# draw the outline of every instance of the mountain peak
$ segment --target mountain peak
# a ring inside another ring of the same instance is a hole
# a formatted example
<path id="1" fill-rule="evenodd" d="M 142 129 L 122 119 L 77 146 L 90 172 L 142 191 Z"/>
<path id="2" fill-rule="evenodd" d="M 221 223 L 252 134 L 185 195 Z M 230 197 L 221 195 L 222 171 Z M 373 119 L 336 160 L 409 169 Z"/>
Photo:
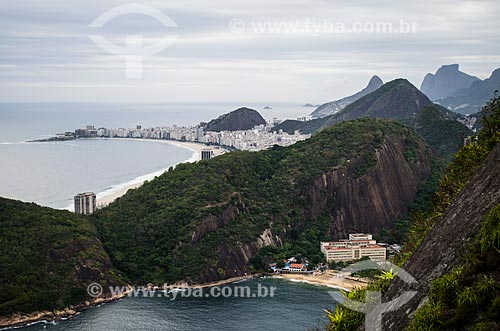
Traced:
<path id="1" fill-rule="evenodd" d="M 463 114 L 473 114 L 481 111 L 484 104 L 493 97 L 496 90 L 500 90 L 500 67 L 492 72 L 491 76 L 484 80 L 475 80 L 469 87 L 459 90 L 448 96 L 437 101 L 441 105 L 455 112 Z"/>
<path id="2" fill-rule="evenodd" d="M 211 121 L 204 126 L 204 130 L 209 131 L 229 131 L 248 130 L 258 125 L 266 124 L 265 120 L 256 110 L 245 107 L 241 107 L 231 112 L 223 115 Z"/>
<path id="3" fill-rule="evenodd" d="M 459 64 L 451 64 L 447 65 L 443 65 L 437 70 L 436 74 L 442 72 L 458 72 L 459 70 Z"/>
<path id="4" fill-rule="evenodd" d="M 384 84 L 382 80 L 377 75 L 373 75 L 369 81 L 366 87 L 360 91 L 350 96 L 323 104 L 318 107 L 310 114 L 314 118 L 320 118 L 335 114 L 340 111 L 345 107 L 366 95 L 374 91 L 380 87 Z"/>
<path id="5" fill-rule="evenodd" d="M 495 70 L 494 70 L 491 75 L 490 78 L 491 79 L 496 79 L 494 80 L 500 79 L 500 68 L 499 68 Z"/>
<path id="6" fill-rule="evenodd" d="M 409 88 L 414 89 L 418 91 L 418 88 L 417 88 L 410 82 L 406 79 L 404 78 L 397 78 L 392 81 L 386 83 L 387 86 L 399 85 L 408 87 Z"/>
<path id="7" fill-rule="evenodd" d="M 399 78 L 385 84 L 375 91 L 367 95 L 346 107 L 329 121 L 328 125 L 341 121 L 350 120 L 363 117 L 372 117 L 396 119 L 401 119 L 413 116 L 421 111 L 426 105 L 431 104 L 430 100 L 412 84 L 406 79 Z"/>
<path id="8" fill-rule="evenodd" d="M 421 99 L 425 99 L 430 102 L 426 95 L 422 92 L 410 82 L 406 79 L 402 78 L 398 78 L 384 84 L 381 88 L 381 94 L 386 93 L 393 89 L 398 88 L 398 94 L 402 96 L 407 97 L 411 95 L 416 96 Z"/>
<path id="9" fill-rule="evenodd" d="M 443 65 L 437 70 L 435 74 L 428 73 L 425 77 L 421 85 L 420 90 L 428 96 L 432 100 L 437 100 L 448 96 L 459 90 L 470 87 L 472 83 L 480 79 L 460 71 L 459 70 L 459 64 L 450 64 L 448 65 Z"/>
<path id="10" fill-rule="evenodd" d="M 366 88 L 373 88 L 377 89 L 378 88 L 384 84 L 382 80 L 379 76 L 375 75 L 373 76 L 372 76 Z"/>

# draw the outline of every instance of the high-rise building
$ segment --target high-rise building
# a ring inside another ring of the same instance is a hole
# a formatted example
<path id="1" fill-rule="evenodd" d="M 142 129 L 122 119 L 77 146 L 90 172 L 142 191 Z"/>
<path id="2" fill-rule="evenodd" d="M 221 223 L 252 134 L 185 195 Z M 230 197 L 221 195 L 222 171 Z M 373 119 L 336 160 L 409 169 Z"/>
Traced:
<path id="1" fill-rule="evenodd" d="M 208 160 L 212 158 L 214 154 L 212 150 L 206 149 L 201 151 L 201 159 L 204 160 Z"/>
<path id="2" fill-rule="evenodd" d="M 196 141 L 200 141 L 204 134 L 203 127 L 199 126 L 195 128 L 195 137 L 194 137 Z"/>
<path id="3" fill-rule="evenodd" d="M 84 192 L 86 193 L 81 193 L 76 195 L 74 198 L 74 210 L 76 214 L 82 214 L 86 215 L 91 214 L 96 210 L 96 197 L 95 193 L 91 192 Z"/>

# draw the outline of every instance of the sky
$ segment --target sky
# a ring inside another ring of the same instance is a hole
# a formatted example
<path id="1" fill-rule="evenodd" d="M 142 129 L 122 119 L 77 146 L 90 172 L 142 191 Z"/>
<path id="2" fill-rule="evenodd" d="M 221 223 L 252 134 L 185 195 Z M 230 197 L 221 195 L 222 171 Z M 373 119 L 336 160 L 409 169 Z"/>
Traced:
<path id="1" fill-rule="evenodd" d="M 145 1 L 85 0 L 2 0 L 0 11 L 0 102 L 128 102 L 132 103 L 163 102 L 257 102 L 322 103 L 353 94 L 364 87 L 372 75 L 379 75 L 385 82 L 402 76 L 418 87 L 427 72 L 435 72 L 441 64 L 459 63 L 462 71 L 484 79 L 500 66 L 499 0 L 426 0 L 420 1 L 324 0 L 254 0 L 250 1 L 222 0 Z M 90 38 L 97 35 L 119 50 L 117 56 Z M 96 18 L 113 9 L 118 13 L 102 24 L 91 24 Z M 144 57 L 144 48 L 162 46 L 159 52 Z M 123 12 L 125 8 L 133 8 L 132 12 Z M 126 70 L 127 60 L 132 71 Z M 165 39 L 169 44 L 160 44 Z"/>

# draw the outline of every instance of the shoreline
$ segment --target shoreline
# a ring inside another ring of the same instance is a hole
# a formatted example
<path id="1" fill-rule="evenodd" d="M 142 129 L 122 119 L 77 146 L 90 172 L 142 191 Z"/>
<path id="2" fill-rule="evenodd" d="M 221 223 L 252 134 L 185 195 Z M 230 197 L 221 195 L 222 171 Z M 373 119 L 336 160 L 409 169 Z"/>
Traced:
<path id="1" fill-rule="evenodd" d="M 59 310 L 45 310 L 24 314 L 13 314 L 8 317 L 0 317 L 0 330 L 6 330 L 15 329 L 41 323 L 48 323 L 75 318 L 83 311 L 87 309 L 101 305 L 101 304 L 113 302 L 122 299 L 128 295 L 131 289 L 130 286 L 128 290 L 116 295 L 112 296 L 95 298 L 89 301 L 83 302 L 74 306 L 67 307 Z"/>
<path id="2" fill-rule="evenodd" d="M 142 186 L 145 181 L 154 179 L 156 177 L 162 174 L 170 168 L 170 165 L 169 167 L 143 175 L 138 176 L 126 182 L 115 185 L 96 194 L 96 202 L 99 207 L 103 207 L 108 205 L 113 202 L 118 198 L 126 194 L 129 189 L 134 189 Z M 134 141 L 145 142 L 162 143 L 171 145 L 189 150 L 193 152 L 190 158 L 175 164 L 173 167 L 182 163 L 193 163 L 201 160 L 201 151 L 205 149 L 213 149 L 214 156 L 219 156 L 228 152 L 228 150 L 219 146 L 211 146 L 196 142 L 171 140 L 157 139 L 131 138 L 94 138 L 97 140 L 115 140 Z M 61 209 L 73 211 L 74 206 L 71 205 Z"/>
<path id="3" fill-rule="evenodd" d="M 31 313 L 21 314 L 16 314 L 6 317 L 0 317 L 0 331 L 20 328 L 41 323 L 48 323 L 75 318 L 82 312 L 86 310 L 100 305 L 104 303 L 111 303 L 127 297 L 132 289 L 132 288 L 129 284 L 128 290 L 116 295 L 108 297 L 101 297 L 95 298 L 90 301 L 86 301 L 76 305 L 57 310 L 48 310 L 36 311 Z M 214 287 L 224 285 L 228 285 L 262 277 L 265 274 L 259 273 L 225 279 L 219 281 L 201 284 L 189 285 L 186 283 L 178 283 L 171 285 L 166 288 L 168 290 L 184 287 L 189 287 L 193 289 L 201 289 Z"/>
<path id="4" fill-rule="evenodd" d="M 288 280 L 287 281 L 298 283 L 304 283 L 308 284 L 333 288 L 349 292 L 357 288 L 363 288 L 367 286 L 367 284 L 362 282 L 335 276 L 326 273 L 317 276 L 296 274 L 281 274 L 272 277 Z"/>
<path id="5" fill-rule="evenodd" d="M 355 289 L 367 287 L 368 283 L 351 279 L 336 276 L 328 273 L 324 273 L 316 276 L 299 274 L 283 274 L 261 273 L 251 274 L 243 276 L 235 277 L 213 282 L 201 284 L 196 284 L 190 285 L 184 282 L 176 283 L 169 286 L 166 288 L 173 289 L 183 287 L 189 287 L 193 289 L 202 288 L 207 288 L 237 283 L 254 279 L 262 278 L 266 277 L 270 278 L 281 279 L 295 283 L 301 283 L 332 288 L 349 292 Z"/>
<path id="6" fill-rule="evenodd" d="M 202 289 L 232 284 L 265 277 L 285 280 L 294 283 L 303 283 L 312 285 L 332 288 L 349 292 L 356 288 L 364 287 L 368 284 L 352 280 L 334 276 L 330 274 L 322 274 L 317 276 L 296 274 L 283 274 L 277 275 L 262 273 L 258 273 L 235 277 L 209 283 L 189 285 L 184 282 L 173 284 L 164 289 L 168 290 L 186 287 L 194 289 Z M 37 311 L 27 314 L 14 314 L 8 317 L 0 318 L 0 330 L 5 330 L 19 328 L 39 323 L 49 323 L 74 318 L 87 309 L 95 307 L 101 304 L 114 302 L 127 297 L 132 288 L 129 285 L 129 290 L 110 297 L 101 297 L 59 310 L 52 310 Z"/>
<path id="7" fill-rule="evenodd" d="M 166 289 L 176 289 L 184 287 L 194 289 L 200 289 L 215 287 L 223 285 L 227 285 L 255 279 L 268 275 L 263 273 L 258 273 L 256 274 L 250 274 L 242 276 L 234 277 L 226 279 L 213 282 L 198 284 L 194 284 L 190 285 L 185 282 L 175 283 L 166 287 Z"/>

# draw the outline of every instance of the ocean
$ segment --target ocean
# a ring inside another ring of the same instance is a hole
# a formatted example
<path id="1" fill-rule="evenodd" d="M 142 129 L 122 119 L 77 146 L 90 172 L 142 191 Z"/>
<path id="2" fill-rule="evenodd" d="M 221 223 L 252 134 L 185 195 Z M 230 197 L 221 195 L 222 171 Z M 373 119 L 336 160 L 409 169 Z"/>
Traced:
<path id="1" fill-rule="evenodd" d="M 86 191 L 96 192 L 99 196 L 112 193 L 128 185 L 142 182 L 160 174 L 169 167 L 194 157 L 191 150 L 172 145 L 137 141 L 103 140 L 102 139 L 39 143 L 29 143 L 25 141 L 50 137 L 61 132 L 69 131 L 89 125 L 113 128 L 131 128 L 141 124 L 143 127 L 177 125 L 195 125 L 203 121 L 207 121 L 242 106 L 247 106 L 258 110 L 266 119 L 279 118 L 294 118 L 309 113 L 311 109 L 292 104 L 269 105 L 274 109 L 262 110 L 267 104 L 258 104 L 248 105 L 203 103 L 169 104 L 137 104 L 69 103 L 0 103 L 0 196 L 30 202 L 59 209 L 72 209 L 72 199 L 75 194 Z"/>
<path id="2" fill-rule="evenodd" d="M 228 286 L 248 286 L 254 294 L 258 285 L 276 288 L 274 297 L 247 298 L 223 297 L 177 298 L 173 300 L 164 297 L 128 298 L 88 309 L 74 319 L 50 323 L 39 323 L 19 329 L 25 331 L 45 330 L 50 331 L 86 331 L 93 330 L 122 331 L 154 331 L 158 330 L 171 331 L 254 331 L 279 330 L 300 331 L 323 326 L 328 322 L 324 309 L 330 309 L 334 306 L 334 302 L 328 291 L 336 291 L 326 287 L 298 283 L 293 283 L 280 279 L 267 278 L 252 280 Z"/>

